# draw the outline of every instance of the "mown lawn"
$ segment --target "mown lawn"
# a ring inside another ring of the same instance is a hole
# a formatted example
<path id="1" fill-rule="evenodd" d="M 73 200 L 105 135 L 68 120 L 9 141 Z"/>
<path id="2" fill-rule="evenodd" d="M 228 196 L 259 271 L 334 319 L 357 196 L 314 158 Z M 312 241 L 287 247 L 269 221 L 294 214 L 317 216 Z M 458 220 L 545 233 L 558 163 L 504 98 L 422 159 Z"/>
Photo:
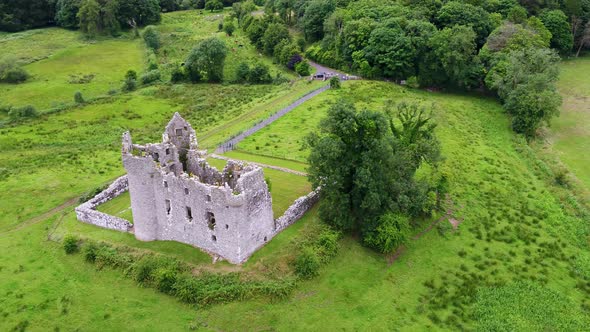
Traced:
<path id="1" fill-rule="evenodd" d="M 563 97 L 563 104 L 560 117 L 554 120 L 551 131 L 554 148 L 558 153 L 559 157 L 567 166 L 582 182 L 590 191 L 590 78 L 590 56 L 573 60 L 564 61 L 561 65 L 561 73 L 558 88 Z"/>

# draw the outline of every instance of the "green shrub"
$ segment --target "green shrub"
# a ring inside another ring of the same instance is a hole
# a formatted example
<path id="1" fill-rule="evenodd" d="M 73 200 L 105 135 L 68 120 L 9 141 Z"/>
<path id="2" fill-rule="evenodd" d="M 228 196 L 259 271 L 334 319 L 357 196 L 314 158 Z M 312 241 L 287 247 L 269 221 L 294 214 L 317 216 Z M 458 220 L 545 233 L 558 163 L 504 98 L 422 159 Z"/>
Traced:
<path id="1" fill-rule="evenodd" d="M 143 33 L 143 38 L 146 44 L 146 46 L 154 50 L 158 50 L 160 47 L 160 37 L 159 33 L 156 29 L 155 27 L 150 25 L 146 27 Z"/>
<path id="2" fill-rule="evenodd" d="M 272 182 L 270 178 L 271 177 L 265 177 L 265 181 L 268 187 L 269 192 L 273 191 L 272 190 Z"/>
<path id="3" fill-rule="evenodd" d="M 29 74 L 18 64 L 16 57 L 12 56 L 6 56 L 0 59 L 0 82 L 13 83 L 20 83 L 25 81 L 29 78 Z"/>
<path id="4" fill-rule="evenodd" d="M 177 66 L 172 70 L 171 77 L 171 82 L 174 83 L 178 83 L 182 82 L 186 80 L 186 75 L 181 67 Z"/>
<path id="5" fill-rule="evenodd" d="M 322 261 L 326 261 L 336 256 L 339 248 L 338 245 L 338 241 L 340 237 L 340 233 L 336 231 L 330 229 L 326 229 L 320 233 L 317 243 L 318 250 L 321 254 Z"/>
<path id="6" fill-rule="evenodd" d="M 23 119 L 28 118 L 34 118 L 38 116 L 38 113 L 36 109 L 31 105 L 26 106 L 14 108 L 14 106 L 8 113 L 10 119 L 15 120 Z"/>
<path id="7" fill-rule="evenodd" d="M 96 254 L 99 248 L 98 244 L 96 242 L 92 241 L 86 241 L 82 247 L 82 253 L 84 257 L 85 261 L 92 263 L 96 262 Z"/>
<path id="8" fill-rule="evenodd" d="M 238 83 L 244 83 L 248 81 L 249 79 L 250 73 L 250 69 L 248 63 L 244 62 L 240 62 L 242 63 L 239 63 L 236 69 L 236 77 L 235 81 Z"/>
<path id="9" fill-rule="evenodd" d="M 333 77 L 329 79 L 330 88 L 335 89 L 340 89 L 341 87 L 341 83 L 339 78 L 337 77 Z"/>
<path id="10" fill-rule="evenodd" d="M 392 252 L 407 241 L 410 232 L 409 219 L 408 217 L 402 214 L 389 212 L 380 217 L 378 221 L 379 225 L 372 230 L 363 235 L 363 241 L 366 245 L 375 249 L 382 253 L 388 253 Z"/>
<path id="11" fill-rule="evenodd" d="M 83 104 L 85 101 L 81 92 L 80 91 L 76 91 L 74 95 L 74 101 L 78 104 Z"/>
<path id="12" fill-rule="evenodd" d="M 257 63 L 250 71 L 249 80 L 250 83 L 255 84 L 261 84 L 268 83 L 272 82 L 272 78 L 270 75 L 269 71 L 269 67 L 261 63 Z"/>
<path id="13" fill-rule="evenodd" d="M 136 71 L 131 69 L 126 72 L 125 79 L 126 80 L 132 79 L 133 80 L 137 80 L 138 76 Z"/>
<path id="14" fill-rule="evenodd" d="M 300 62 L 295 65 L 295 70 L 299 75 L 304 76 L 309 76 L 311 71 L 311 67 L 308 62 L 304 60 Z"/>
<path id="15" fill-rule="evenodd" d="M 443 220 L 436 225 L 437 230 L 439 234 L 440 235 L 446 238 L 448 234 L 452 232 L 453 230 L 453 228 L 451 224 L 448 220 Z"/>
<path id="16" fill-rule="evenodd" d="M 152 70 L 142 75 L 140 79 L 142 84 L 149 84 L 156 81 L 160 79 L 161 75 L 159 70 Z"/>
<path id="17" fill-rule="evenodd" d="M 136 90 L 137 86 L 137 81 L 134 79 L 126 79 L 122 87 L 122 91 L 127 92 L 133 91 Z"/>
<path id="18" fill-rule="evenodd" d="M 73 236 L 69 235 L 64 238 L 63 243 L 63 247 L 66 254 L 72 254 L 78 252 L 79 248 L 78 241 L 78 239 Z"/>
<path id="19" fill-rule="evenodd" d="M 223 30 L 225 31 L 228 36 L 232 36 L 234 31 L 235 31 L 235 26 L 232 21 L 228 22 L 223 25 Z"/>
<path id="20" fill-rule="evenodd" d="M 295 273 L 300 277 L 304 279 L 308 279 L 318 275 L 320 266 L 320 260 L 316 252 L 313 247 L 308 246 L 303 248 L 302 252 L 298 256 L 295 261 Z"/>

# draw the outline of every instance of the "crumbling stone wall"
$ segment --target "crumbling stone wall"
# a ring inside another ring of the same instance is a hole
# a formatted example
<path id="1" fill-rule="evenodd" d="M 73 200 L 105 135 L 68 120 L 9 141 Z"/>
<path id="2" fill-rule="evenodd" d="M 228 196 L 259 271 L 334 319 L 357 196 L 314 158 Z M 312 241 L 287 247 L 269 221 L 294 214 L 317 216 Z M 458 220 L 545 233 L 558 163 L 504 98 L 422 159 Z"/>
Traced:
<path id="1" fill-rule="evenodd" d="M 276 233 L 280 232 L 297 221 L 308 211 L 317 203 L 320 197 L 320 188 L 318 188 L 307 195 L 299 198 L 292 204 L 282 216 L 275 220 L 276 229 Z"/>
<path id="2" fill-rule="evenodd" d="M 106 214 L 96 210 L 96 207 L 118 196 L 128 190 L 128 181 L 127 176 L 122 176 L 116 180 L 106 189 L 88 201 L 75 208 L 75 210 L 78 220 L 101 227 L 120 231 L 127 232 L 132 228 L 132 224 L 127 220 Z"/>

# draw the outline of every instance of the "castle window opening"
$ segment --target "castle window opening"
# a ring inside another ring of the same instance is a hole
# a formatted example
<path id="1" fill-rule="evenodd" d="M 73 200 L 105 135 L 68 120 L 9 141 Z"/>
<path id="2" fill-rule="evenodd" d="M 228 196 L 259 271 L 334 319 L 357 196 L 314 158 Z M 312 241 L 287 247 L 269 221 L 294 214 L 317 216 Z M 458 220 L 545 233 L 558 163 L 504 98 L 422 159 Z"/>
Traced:
<path id="1" fill-rule="evenodd" d="M 215 235 L 212 235 L 212 239 L 215 243 L 217 239 Z"/>
<path id="2" fill-rule="evenodd" d="M 264 240 L 264 242 L 267 242 L 267 237 L 265 235 Z"/>
<path id="3" fill-rule="evenodd" d="M 176 135 L 178 136 L 182 136 L 182 129 L 178 128 L 180 129 L 176 129 Z"/>
<path id="4" fill-rule="evenodd" d="M 189 195 L 189 189 L 188 188 L 184 188 L 184 191 L 186 195 Z"/>
<path id="5" fill-rule="evenodd" d="M 206 201 L 209 202 L 211 202 L 212 198 L 211 199 L 211 195 L 207 195 L 206 197 Z"/>
<path id="6" fill-rule="evenodd" d="M 226 229 L 229 229 L 229 225 L 227 223 L 225 226 Z"/>
<path id="7" fill-rule="evenodd" d="M 167 181 L 164 181 L 163 184 L 165 188 L 168 188 L 168 184 Z"/>
<path id="8" fill-rule="evenodd" d="M 168 155 L 170 154 L 170 150 L 168 147 L 165 151 L 167 156 Z"/>
<path id="9" fill-rule="evenodd" d="M 206 215 L 207 220 L 209 229 L 214 231 L 216 223 L 215 216 L 212 212 L 207 212 Z"/>
<path id="10" fill-rule="evenodd" d="M 175 164 L 171 164 L 173 165 L 170 165 L 169 169 L 171 170 L 169 171 L 174 173 L 175 171 Z"/>
<path id="11" fill-rule="evenodd" d="M 166 199 L 165 201 L 166 211 L 167 215 L 170 215 L 171 208 L 171 204 L 170 200 Z"/>
<path id="12" fill-rule="evenodd" d="M 154 157 L 155 161 L 159 161 L 159 154 L 158 153 L 154 153 Z"/>
<path id="13" fill-rule="evenodd" d="M 192 215 L 192 211 L 190 207 L 187 206 L 186 209 L 187 217 L 189 221 L 192 221 L 193 217 Z"/>

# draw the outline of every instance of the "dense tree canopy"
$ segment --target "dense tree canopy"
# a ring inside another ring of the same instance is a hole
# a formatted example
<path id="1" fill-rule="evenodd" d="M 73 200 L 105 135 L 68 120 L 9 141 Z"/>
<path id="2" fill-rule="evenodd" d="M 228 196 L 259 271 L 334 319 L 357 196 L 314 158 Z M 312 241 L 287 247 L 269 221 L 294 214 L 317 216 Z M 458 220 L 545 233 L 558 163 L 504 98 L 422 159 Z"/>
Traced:
<path id="1" fill-rule="evenodd" d="M 224 42 L 217 38 L 212 37 L 202 41 L 192 49 L 185 63 L 185 67 L 192 81 L 199 81 L 201 77 L 205 77 L 210 82 L 221 82 L 223 78 L 225 60 L 227 53 L 227 48 Z"/>
<path id="2" fill-rule="evenodd" d="M 330 108 L 327 117 L 321 122 L 318 135 L 312 135 L 307 139 L 311 147 L 309 175 L 313 185 L 322 187 L 322 203 L 320 207 L 320 216 L 327 222 L 338 229 L 351 232 L 360 232 L 366 244 L 384 252 L 391 251 L 404 241 L 408 228 L 407 219 L 403 215 L 419 215 L 432 209 L 427 199 L 430 189 L 422 182 L 415 180 L 414 174 L 424 161 L 436 165 L 440 156 L 439 144 L 433 133 L 434 126 L 425 112 L 416 105 L 401 104 L 397 112 L 383 113 L 365 110 L 357 112 L 353 105 L 345 102 L 339 102 Z"/>

